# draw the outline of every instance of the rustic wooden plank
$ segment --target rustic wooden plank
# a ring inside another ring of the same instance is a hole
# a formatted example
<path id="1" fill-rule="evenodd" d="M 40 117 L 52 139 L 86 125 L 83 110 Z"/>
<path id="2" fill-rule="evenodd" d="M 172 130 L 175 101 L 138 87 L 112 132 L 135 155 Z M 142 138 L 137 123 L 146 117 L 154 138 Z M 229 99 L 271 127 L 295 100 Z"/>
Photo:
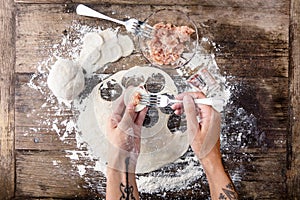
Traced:
<path id="1" fill-rule="evenodd" d="M 286 3 L 285 1 L 275 0 L 266 1 L 254 0 L 245 1 L 235 0 L 216 0 L 212 1 L 208 0 L 171 0 L 167 1 L 161 0 L 139 1 L 129 0 L 72 0 L 73 3 L 99 4 L 121 4 L 136 5 L 134 4 L 143 5 L 174 5 L 174 4 L 183 6 L 186 5 L 198 5 L 218 7 L 227 7 L 250 8 L 282 8 L 282 6 Z M 70 3 L 66 0 L 15 0 L 16 3 L 57 3 L 59 4 Z"/>
<path id="2" fill-rule="evenodd" d="M 265 77 L 269 78 L 274 77 L 283 77 L 288 78 L 288 57 L 265 57 L 249 56 L 249 58 L 237 58 L 236 56 L 229 58 L 219 53 L 216 59 L 217 63 L 219 67 L 223 72 L 227 72 L 226 76 L 249 77 Z"/>
<path id="3" fill-rule="evenodd" d="M 251 154 L 251 157 L 244 157 L 246 159 L 241 162 L 239 160 L 238 163 L 230 162 L 230 159 L 238 158 L 241 159 L 244 155 L 237 155 L 237 157 L 231 154 L 232 158 L 228 159 L 229 162 L 225 161 L 225 165 L 229 172 L 237 167 L 236 165 L 240 165 L 244 169 L 244 173 L 239 186 L 238 184 L 240 199 L 286 199 L 285 171 L 284 169 L 286 164 L 286 152 L 279 153 L 275 153 L 269 152 L 267 153 L 255 153 Z M 277 166 L 273 164 L 277 162 Z M 271 187 L 274 190 L 270 190 Z M 248 163 L 252 163 L 251 165 Z"/>
<path id="4" fill-rule="evenodd" d="M 15 147 L 18 150 L 22 150 L 26 149 L 33 150 L 63 150 L 76 147 L 75 130 L 66 130 L 66 123 L 72 123 L 74 120 L 74 111 L 67 107 L 59 106 L 55 98 L 50 99 L 50 95 L 51 91 L 47 88 L 47 85 L 41 86 L 37 83 L 35 83 L 45 94 L 38 90 L 36 90 L 30 87 L 29 83 L 32 78 L 32 74 L 16 74 L 15 102 L 16 106 L 15 109 L 15 132 L 16 130 Z M 46 78 L 39 78 L 40 84 L 42 81 L 46 82 Z M 66 131 L 67 135 L 63 136 Z"/>
<path id="5" fill-rule="evenodd" d="M 173 8 L 179 8 L 187 12 L 196 23 L 202 36 L 207 37 L 220 46 L 220 55 L 229 60 L 236 58 L 246 61 L 253 60 L 256 64 L 256 68 L 265 68 L 265 62 L 260 62 L 260 59 L 269 59 L 276 56 L 279 61 L 278 66 L 279 70 L 274 70 L 275 76 L 286 76 L 286 70 L 281 68 L 287 68 L 285 63 L 288 56 L 288 13 L 280 10 L 275 7 L 267 12 L 265 10 L 249 9 L 242 12 L 237 8 L 225 9 L 223 7 L 175 6 L 167 6 Z M 54 4 L 17 4 L 18 11 L 17 20 L 18 27 L 17 32 L 16 50 L 17 56 L 16 72 L 36 72 L 38 62 L 48 59 L 54 44 L 61 44 L 64 32 L 69 30 L 73 20 L 76 20 L 83 24 L 98 26 L 105 28 L 112 27 L 117 27 L 117 25 L 109 22 L 77 16 L 74 12 L 75 5 Z M 127 7 L 112 4 L 104 7 L 101 5 L 94 5 L 93 8 L 99 10 L 104 10 L 106 14 L 122 19 L 129 15 Z M 130 13 L 134 13 L 136 18 L 144 19 L 154 10 L 166 7 L 162 6 L 153 7 L 146 5 L 130 5 L 131 10 Z M 282 9 L 288 10 L 288 5 L 284 4 Z M 251 70 L 251 67 L 245 67 L 245 69 Z M 247 66 L 252 65 L 248 61 Z"/>
<path id="6" fill-rule="evenodd" d="M 17 156 L 17 197 L 21 199 L 26 197 L 45 198 L 90 198 L 103 197 L 103 193 L 96 192 L 88 189 L 83 180 L 79 175 L 77 171 L 76 165 L 71 165 L 63 152 L 53 151 L 18 151 Z M 242 182 L 239 188 L 240 194 L 242 199 L 250 198 L 265 199 L 271 198 L 274 199 L 285 199 L 285 193 L 284 172 L 281 171 L 285 163 L 285 153 L 277 154 L 279 153 L 272 154 L 254 155 L 251 161 L 251 167 L 248 159 L 242 162 L 232 163 L 225 163 L 228 169 L 233 169 L 238 165 L 242 165 L 247 170 Z M 164 192 L 152 194 L 142 194 L 141 196 L 150 199 L 158 199 L 160 195 L 166 199 L 178 198 L 189 195 L 194 198 L 206 198 L 202 193 L 207 193 L 207 189 L 201 187 L 193 190 L 193 192 L 189 190 L 184 190 L 177 192 Z M 90 172 L 83 179 L 94 178 L 94 184 L 89 186 L 96 188 L 103 184 L 102 189 L 104 192 L 105 182 L 100 173 Z M 258 174 L 265 174 L 268 168 L 267 174 L 263 176 L 258 176 Z M 274 167 L 275 162 L 282 163 Z M 269 189 L 276 189 L 276 193 Z M 56 174 L 52 177 L 50 174 Z"/>
<path id="7" fill-rule="evenodd" d="M 269 145 L 267 148 L 268 154 L 256 155 L 257 160 L 249 162 L 248 160 L 242 163 L 246 169 L 246 174 L 243 178 L 242 185 L 239 190 L 244 197 L 252 197 L 258 195 L 262 197 L 274 196 L 273 190 L 285 192 L 284 191 L 282 174 L 277 173 L 277 169 L 282 169 L 285 164 L 285 159 L 282 159 L 282 155 L 285 156 L 285 148 L 284 144 L 286 139 L 285 130 L 287 122 L 279 123 L 280 118 L 286 119 L 286 105 L 287 93 L 284 89 L 287 84 L 287 78 L 278 78 L 276 82 L 273 77 L 262 82 L 255 79 L 236 78 L 231 82 L 242 82 L 240 90 L 246 85 L 251 91 L 244 91 L 250 96 L 244 96 L 243 93 L 236 95 L 242 99 L 236 99 L 235 103 L 241 102 L 241 107 L 248 105 L 249 111 L 256 111 L 252 108 L 257 108 L 257 104 L 264 103 L 261 107 L 267 110 L 263 113 L 278 113 L 275 118 L 268 119 L 267 115 L 261 118 L 266 124 L 263 123 L 258 126 L 265 130 Z M 43 110 L 41 106 L 45 100 L 45 96 L 37 91 L 31 88 L 27 84 L 31 78 L 31 74 L 18 74 L 16 80 L 16 148 L 21 150 L 66 150 L 75 148 L 75 144 L 65 144 L 59 140 L 57 134 L 46 124 L 43 125 L 38 119 L 45 114 L 49 118 L 53 118 L 58 116 L 53 116 L 55 110 L 47 111 L 47 109 L 53 107 L 49 105 Z M 266 151 L 257 146 L 257 148 L 240 149 L 241 153 L 247 153 L 256 154 Z M 61 197 L 60 190 L 56 191 L 58 186 L 53 186 L 48 190 L 54 193 L 52 197 Z M 175 197 L 182 196 L 182 192 L 174 193 L 169 192 L 165 197 Z M 228 169 L 233 169 L 238 167 L 242 164 L 236 161 L 235 165 L 228 165 Z M 164 195 L 162 194 L 143 194 L 149 199 L 155 199 L 155 195 Z M 273 183 L 268 185 L 270 187 L 259 190 L 266 181 Z M 29 174 L 23 174 L 23 170 L 18 172 L 23 179 L 28 178 Z M 33 194 L 28 194 L 25 187 L 23 193 L 37 196 L 42 195 L 37 191 Z M 206 198 L 200 193 L 204 190 L 201 188 L 197 197 L 202 198 Z M 46 157 L 51 157 L 54 152 L 48 151 Z M 231 152 L 227 152 L 229 161 L 234 160 L 230 155 Z M 93 178 L 93 174 L 89 174 L 86 178 Z M 97 184 L 93 184 L 91 188 L 97 188 Z M 240 155 L 237 148 L 235 156 Z M 270 127 L 271 120 L 275 125 Z M 261 178 L 261 180 L 258 180 L 258 173 Z M 35 138 L 40 139 L 35 143 Z M 253 190 L 257 193 L 249 192 Z M 32 115 L 33 110 L 36 114 Z M 278 101 L 277 98 L 283 98 Z M 279 143 L 283 140 L 283 144 Z M 190 194 L 195 196 L 195 193 Z M 274 199 L 279 199 L 275 196 Z M 19 186 L 24 188 L 25 186 Z"/>
<path id="8" fill-rule="evenodd" d="M 15 157 L 14 146 L 14 80 L 15 58 L 15 42 L 14 38 L 15 34 L 14 2 L 11 0 L 0 0 L 0 61 L 1 65 L 0 70 L 0 83 L 1 87 L 0 96 L 0 199 L 10 199 L 14 196 L 15 188 L 15 162 L 14 155 Z"/>
<path id="9" fill-rule="evenodd" d="M 290 87 L 289 85 L 290 93 L 290 127 L 289 132 L 288 155 L 289 167 L 287 183 L 288 185 L 288 194 L 290 199 L 296 199 L 300 197 L 300 134 L 300 97 L 300 35 L 300 2 L 296 0 L 291 0 L 291 7 L 290 36 L 291 45 L 290 60 Z"/>
<path id="10" fill-rule="evenodd" d="M 86 198 L 94 192 L 84 189 L 89 186 L 86 186 L 83 179 L 80 175 L 76 166 L 73 166 L 68 157 L 66 157 L 66 153 L 62 151 L 18 151 L 16 154 L 16 196 L 19 198 L 29 198 L 33 197 L 38 198 L 50 197 L 55 198 L 80 198 L 84 197 Z M 98 181 L 100 186 L 102 181 L 99 174 L 93 174 Z M 98 195 L 94 193 L 93 196 L 95 197 Z"/>
<path id="11" fill-rule="evenodd" d="M 252 113 L 258 118 L 258 126 L 267 139 L 263 145 L 254 142 L 248 147 L 237 150 L 235 155 L 225 152 L 229 161 L 236 160 L 238 162 L 228 164 L 228 169 L 234 170 L 242 164 L 245 170 L 239 188 L 242 199 L 285 199 L 286 195 L 284 182 L 286 161 L 285 156 L 286 133 L 288 124 L 287 118 L 288 110 L 288 93 L 286 89 L 288 85 L 288 64 L 288 1 L 249 1 L 245 2 L 233 1 L 201 1 L 197 6 L 194 1 L 183 2 L 189 6 L 170 6 L 174 8 L 180 8 L 189 13 L 199 27 L 201 34 L 220 45 L 217 60 L 223 73 L 232 76 L 232 83 L 240 83 L 235 87 L 241 92 L 236 92 L 234 103 L 238 106 L 245 108 L 247 112 Z M 59 140 L 57 133 L 51 129 L 51 125 L 42 123 L 41 119 L 53 118 L 56 108 L 51 109 L 50 105 L 43 107 L 46 97 L 27 86 L 31 74 L 37 71 L 36 67 L 38 62 L 48 59 L 53 44 L 60 43 L 64 33 L 70 31 L 71 20 L 78 20 L 83 24 L 105 27 L 117 26 L 107 22 L 97 21 L 93 19 L 80 18 L 73 13 L 75 4 L 69 4 L 64 1 L 55 0 L 43 1 L 15 1 L 29 4 L 18 4 L 17 27 L 17 71 L 22 74 L 17 74 L 16 97 L 16 147 L 19 151 L 17 155 L 17 196 L 23 197 L 74 198 L 74 194 L 84 198 L 88 198 L 87 191 L 92 191 L 99 187 L 96 180 L 87 190 L 78 189 L 74 192 L 76 184 L 63 188 L 68 191 L 64 197 L 61 186 L 57 184 L 67 179 L 72 167 L 63 167 L 57 178 L 50 177 L 49 182 L 49 172 L 44 169 L 49 168 L 51 172 L 56 173 L 57 169 L 53 169 L 53 160 L 61 159 L 64 166 L 69 165 L 65 158 L 65 152 L 59 151 L 75 148 L 74 141 L 66 144 Z M 140 5 L 132 1 L 89 1 L 96 10 L 105 7 L 105 13 L 122 19 L 130 14 L 142 19 L 155 10 L 167 6 L 170 2 L 153 1 Z M 166 194 L 159 194 L 165 198 L 173 199 L 188 195 L 193 196 L 193 191 L 184 191 L 177 193 L 170 192 Z M 72 117 L 72 112 L 67 111 L 59 116 L 55 116 L 62 120 Z M 198 189 L 199 193 L 204 191 L 205 195 L 196 196 L 201 199 L 207 198 L 207 184 L 206 190 Z M 159 199 L 156 194 L 151 195 L 145 194 L 146 199 Z M 37 167 L 39 176 L 32 175 L 33 171 L 29 168 Z M 27 185 L 25 180 L 34 177 L 34 183 Z M 89 172 L 86 178 L 90 179 L 96 176 Z M 45 161 L 45 165 L 40 162 L 34 164 L 34 160 Z M 74 178 L 75 182 L 80 181 L 75 173 Z M 158 4 L 154 7 L 147 5 L 151 3 Z M 42 185 L 37 181 L 42 176 Z M 39 3 L 52 3 L 50 4 L 30 4 Z M 246 159 L 241 162 L 240 157 Z M 125 2 L 130 7 L 124 6 Z M 100 186 L 103 191 L 104 185 Z M 96 196 L 94 192 L 92 196 Z"/>

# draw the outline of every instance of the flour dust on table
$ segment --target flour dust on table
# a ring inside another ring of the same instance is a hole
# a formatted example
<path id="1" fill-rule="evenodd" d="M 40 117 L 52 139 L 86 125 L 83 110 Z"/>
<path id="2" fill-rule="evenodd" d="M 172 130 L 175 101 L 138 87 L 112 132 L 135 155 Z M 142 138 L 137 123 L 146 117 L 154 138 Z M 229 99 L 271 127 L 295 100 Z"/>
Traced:
<path id="1" fill-rule="evenodd" d="M 213 55 L 200 46 L 194 60 L 184 69 L 179 69 L 172 75 L 157 69 L 139 79 L 143 71 L 136 68 L 120 71 L 112 75 L 95 73 L 108 68 L 112 62 L 118 62 L 117 58 L 106 56 L 105 52 L 115 52 L 114 48 L 118 45 L 118 57 L 130 57 L 134 47 L 133 42 L 130 37 L 113 29 L 103 30 L 83 25 L 75 20 L 68 30 L 68 35 L 62 35 L 61 43 L 53 45 L 48 59 L 37 64 L 37 73 L 33 75 L 27 86 L 38 91 L 45 96 L 45 102 L 41 109 L 47 109 L 51 108 L 56 110 L 55 114 L 41 117 L 41 123 L 49 125 L 51 131 L 55 132 L 60 139 L 62 143 L 72 144 L 75 139 L 78 145 L 66 150 L 66 157 L 69 157 L 74 169 L 85 180 L 87 188 L 94 188 L 99 193 L 105 194 L 105 188 L 98 186 L 103 184 L 96 181 L 90 174 L 99 173 L 106 174 L 106 167 L 101 152 L 104 133 L 99 121 L 101 110 L 100 105 L 95 108 L 95 104 L 103 103 L 109 105 L 104 109 L 108 109 L 106 114 L 110 112 L 110 106 L 113 106 L 113 102 L 106 99 L 105 87 L 109 85 L 114 87 L 115 91 L 109 93 L 111 98 L 115 98 L 126 88 L 124 82 L 133 76 L 143 84 L 149 80 L 160 80 L 157 85 L 163 85 L 167 91 L 173 95 L 185 91 L 197 91 L 196 87 L 189 84 L 190 77 L 197 72 L 205 83 L 205 78 L 215 78 L 210 86 L 206 83 L 202 85 L 206 90 L 206 95 L 212 97 L 219 96 L 225 99 L 226 103 L 223 113 L 225 119 L 222 126 L 221 140 L 223 150 L 231 150 L 233 145 L 243 148 L 248 146 L 243 143 L 243 139 L 248 133 L 245 127 L 229 133 L 228 130 L 236 127 L 235 120 L 242 120 L 242 124 L 252 125 L 253 130 L 260 134 L 256 127 L 256 117 L 248 113 L 242 108 L 235 106 L 232 97 L 238 94 L 237 85 L 227 83 L 228 78 L 221 75 Z M 140 165 L 140 172 L 149 172 L 144 174 L 139 174 L 137 181 L 141 193 L 156 193 L 162 195 L 167 191 L 179 191 L 202 187 L 197 181 L 202 180 L 204 176 L 203 171 L 195 156 L 188 148 L 188 144 L 173 140 L 177 144 L 184 145 L 172 159 L 161 162 L 151 164 L 147 167 Z M 167 109 L 152 109 L 149 115 L 160 116 L 160 120 L 154 119 L 148 121 L 148 127 L 144 127 L 144 141 L 148 142 L 152 135 L 146 131 L 155 128 L 157 135 L 162 129 L 168 133 L 168 137 L 177 138 L 184 137 L 184 118 L 175 120 L 181 121 L 178 127 L 165 123 L 173 116 L 172 111 Z M 84 74 L 84 88 L 78 86 L 73 88 L 76 92 L 70 98 L 51 91 L 48 87 L 47 78 L 51 90 L 52 75 L 57 65 L 61 66 L 66 61 L 68 70 L 73 65 L 72 76 L 63 81 L 63 86 L 67 85 L 70 81 L 78 84 L 76 79 Z M 236 164 L 230 172 L 237 187 L 243 175 L 243 166 L 239 164 L 239 159 L 235 158 Z M 85 134 L 86 128 L 94 134 L 89 135 Z M 60 118 L 67 112 L 69 117 L 65 119 Z M 158 155 L 166 158 L 170 154 L 166 153 Z M 220 87 L 209 87 L 216 82 Z M 87 119 L 86 124 L 82 126 L 82 119 Z M 114 44 L 105 45 L 110 39 Z M 147 150 L 153 151 L 151 144 Z M 174 143 L 169 147 L 174 150 Z M 60 164 L 56 159 L 54 165 Z M 244 155 L 247 159 L 252 156 Z M 225 115 L 230 112 L 230 117 Z M 78 69 L 78 62 L 81 70 Z M 95 113 L 99 114 L 96 118 Z M 143 159 L 150 159 L 145 157 Z"/>

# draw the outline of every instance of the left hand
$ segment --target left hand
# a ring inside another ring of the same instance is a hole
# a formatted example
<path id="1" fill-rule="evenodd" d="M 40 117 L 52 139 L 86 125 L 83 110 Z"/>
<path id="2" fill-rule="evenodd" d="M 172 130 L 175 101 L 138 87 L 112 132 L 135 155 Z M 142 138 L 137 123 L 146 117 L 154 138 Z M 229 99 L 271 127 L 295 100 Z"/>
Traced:
<path id="1" fill-rule="evenodd" d="M 107 127 L 107 138 L 110 143 L 109 160 L 108 166 L 117 169 L 121 170 L 125 170 L 123 165 L 125 159 L 129 157 L 130 161 L 131 169 L 135 170 L 136 163 L 140 152 L 141 134 L 142 125 L 147 112 L 146 108 L 139 112 L 135 112 L 135 106 L 133 102 L 131 102 L 125 107 L 123 96 L 116 102 L 118 102 L 112 114 L 108 120 Z"/>

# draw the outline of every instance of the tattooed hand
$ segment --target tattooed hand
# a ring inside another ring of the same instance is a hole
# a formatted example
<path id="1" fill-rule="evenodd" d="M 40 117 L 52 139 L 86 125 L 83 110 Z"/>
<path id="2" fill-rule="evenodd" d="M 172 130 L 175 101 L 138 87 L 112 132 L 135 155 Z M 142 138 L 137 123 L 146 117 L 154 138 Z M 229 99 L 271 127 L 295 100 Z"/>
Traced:
<path id="1" fill-rule="evenodd" d="M 195 105 L 193 98 L 204 98 L 205 96 L 200 92 L 195 92 L 191 93 L 182 93 L 175 98 L 183 100 L 183 104 L 176 103 L 172 107 L 175 111 L 176 114 L 182 114 L 183 112 L 186 114 L 187 124 L 187 133 L 189 134 L 191 147 L 201 163 L 206 173 L 210 188 L 211 198 L 213 200 L 217 199 L 232 200 L 238 199 L 238 196 L 235 190 L 231 180 L 225 171 L 221 160 L 220 143 L 219 137 L 220 135 L 220 127 L 221 123 L 220 114 L 216 111 L 210 106 L 204 105 Z"/>
<path id="2" fill-rule="evenodd" d="M 106 135 L 109 142 L 107 170 L 107 178 L 106 199 L 109 200 L 121 199 L 128 200 L 139 200 L 139 195 L 135 178 L 135 169 L 140 150 L 140 142 L 141 129 L 147 110 L 148 109 L 143 109 L 140 113 L 135 112 L 135 107 L 133 103 L 129 103 L 126 108 L 123 97 L 121 97 L 107 123 L 107 130 Z"/>
<path id="3" fill-rule="evenodd" d="M 135 106 L 132 102 L 125 106 L 124 101 L 122 96 L 118 101 L 118 102 L 110 118 L 108 119 L 106 136 L 107 136 L 109 143 L 110 141 L 108 155 L 109 159 L 108 166 L 118 170 L 125 171 L 126 166 L 124 166 L 124 159 L 130 157 L 130 163 L 129 170 L 134 170 L 136 163 L 140 150 L 140 137 L 142 125 L 147 111 L 147 109 L 144 109 L 140 112 L 135 112 Z"/>

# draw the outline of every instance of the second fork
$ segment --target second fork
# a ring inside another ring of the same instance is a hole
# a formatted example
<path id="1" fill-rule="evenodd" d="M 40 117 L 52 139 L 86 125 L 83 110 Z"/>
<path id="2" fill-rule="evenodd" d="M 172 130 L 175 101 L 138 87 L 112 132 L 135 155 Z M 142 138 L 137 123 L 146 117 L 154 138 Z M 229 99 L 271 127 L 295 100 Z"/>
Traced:
<path id="1" fill-rule="evenodd" d="M 126 21 L 123 21 L 109 17 L 88 7 L 82 4 L 79 4 L 76 9 L 76 13 L 79 15 L 98 18 L 111 21 L 119 24 L 124 25 L 127 31 L 132 33 L 135 35 L 137 35 L 145 37 L 150 37 L 152 36 L 153 28 L 149 25 L 143 22 L 133 18 Z"/>

